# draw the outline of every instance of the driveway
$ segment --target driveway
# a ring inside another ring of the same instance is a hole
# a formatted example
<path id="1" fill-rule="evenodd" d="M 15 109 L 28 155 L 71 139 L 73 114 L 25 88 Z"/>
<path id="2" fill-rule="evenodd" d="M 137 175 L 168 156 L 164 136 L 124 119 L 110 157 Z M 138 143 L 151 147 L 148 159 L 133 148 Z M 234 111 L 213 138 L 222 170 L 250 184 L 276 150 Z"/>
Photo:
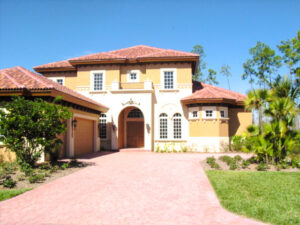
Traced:
<path id="1" fill-rule="evenodd" d="M 14 198 L 0 202 L 0 224 L 7 224 L 43 224 L 47 225 L 70 224 L 107 224 L 116 225 L 120 224 L 175 225 L 208 224 L 212 225 L 219 224 L 262 224 L 253 220 L 232 214 L 221 207 L 213 190 L 199 162 L 202 159 L 206 158 L 209 154 L 161 154 L 146 152 L 119 152 L 84 160 L 95 163 L 95 164 L 79 171 L 39 187 Z"/>

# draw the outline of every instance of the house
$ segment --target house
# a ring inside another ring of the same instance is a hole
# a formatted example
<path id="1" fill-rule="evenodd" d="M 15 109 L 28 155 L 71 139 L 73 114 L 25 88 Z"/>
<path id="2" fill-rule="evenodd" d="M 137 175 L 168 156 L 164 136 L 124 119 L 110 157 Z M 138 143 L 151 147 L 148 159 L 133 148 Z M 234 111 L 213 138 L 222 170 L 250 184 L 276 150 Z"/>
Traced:
<path id="1" fill-rule="evenodd" d="M 73 114 L 72 118 L 71 118 L 66 121 L 67 125 L 67 133 L 60 135 L 60 137 L 64 143 L 60 151 L 60 157 L 70 157 L 79 155 L 85 153 L 95 152 L 100 150 L 100 140 L 98 132 L 99 114 L 107 112 L 108 108 L 102 104 L 87 97 L 40 75 L 21 67 L 12 67 L 14 68 L 2 69 L 0 71 L 0 102 L 3 103 L 5 101 L 10 100 L 11 95 L 21 95 L 31 99 L 38 97 L 51 102 L 57 96 L 62 96 L 63 100 L 62 105 L 68 107 Z M 5 146 L 0 145 L 0 154 L 6 161 L 10 157 L 14 158 L 14 154 L 5 152 Z"/>
<path id="2" fill-rule="evenodd" d="M 137 148 L 147 150 L 156 150 L 160 149 L 179 150 L 185 148 L 195 151 L 204 152 L 221 152 L 228 148 L 231 137 L 244 131 L 246 127 L 252 123 L 252 114 L 244 109 L 243 101 L 246 96 L 238 93 L 198 82 L 192 81 L 192 75 L 196 70 L 198 63 L 199 55 L 192 53 L 140 45 L 118 50 L 87 55 L 62 61 L 45 64 L 34 67 L 35 71 L 56 82 L 109 107 L 108 111 L 100 114 L 100 131 L 101 147 L 105 149 Z"/>

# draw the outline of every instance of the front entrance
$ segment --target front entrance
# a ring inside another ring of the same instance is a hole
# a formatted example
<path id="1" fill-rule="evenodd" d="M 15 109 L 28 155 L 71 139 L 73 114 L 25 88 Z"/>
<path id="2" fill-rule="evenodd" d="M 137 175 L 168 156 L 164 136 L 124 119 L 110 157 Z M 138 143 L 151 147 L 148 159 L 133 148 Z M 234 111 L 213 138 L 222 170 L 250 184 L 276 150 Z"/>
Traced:
<path id="1" fill-rule="evenodd" d="M 143 148 L 144 146 L 144 118 L 143 114 L 138 108 L 134 107 L 129 107 L 125 109 L 120 113 L 119 117 L 118 126 L 119 124 L 118 133 L 118 143 L 119 149 L 122 148 Z"/>

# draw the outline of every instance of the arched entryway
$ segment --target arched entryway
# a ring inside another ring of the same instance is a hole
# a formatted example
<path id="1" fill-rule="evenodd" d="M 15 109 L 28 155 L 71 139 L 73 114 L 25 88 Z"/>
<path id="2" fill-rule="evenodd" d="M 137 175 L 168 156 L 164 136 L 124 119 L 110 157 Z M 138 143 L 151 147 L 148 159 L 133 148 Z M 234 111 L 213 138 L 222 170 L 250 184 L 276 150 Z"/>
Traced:
<path id="1" fill-rule="evenodd" d="M 124 109 L 123 109 L 119 116 L 118 123 L 118 145 L 119 149 L 122 148 L 143 148 L 144 146 L 144 116 L 140 109 L 139 109 L 135 107 L 128 107 Z"/>

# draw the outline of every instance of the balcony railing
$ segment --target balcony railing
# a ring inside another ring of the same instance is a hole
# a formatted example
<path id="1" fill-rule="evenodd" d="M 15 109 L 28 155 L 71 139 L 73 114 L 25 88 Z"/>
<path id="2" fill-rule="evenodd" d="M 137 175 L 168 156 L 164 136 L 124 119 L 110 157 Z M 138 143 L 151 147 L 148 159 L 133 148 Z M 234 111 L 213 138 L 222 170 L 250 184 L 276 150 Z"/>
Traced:
<path id="1" fill-rule="evenodd" d="M 144 89 L 144 82 L 121 82 L 120 85 L 120 89 Z"/>

